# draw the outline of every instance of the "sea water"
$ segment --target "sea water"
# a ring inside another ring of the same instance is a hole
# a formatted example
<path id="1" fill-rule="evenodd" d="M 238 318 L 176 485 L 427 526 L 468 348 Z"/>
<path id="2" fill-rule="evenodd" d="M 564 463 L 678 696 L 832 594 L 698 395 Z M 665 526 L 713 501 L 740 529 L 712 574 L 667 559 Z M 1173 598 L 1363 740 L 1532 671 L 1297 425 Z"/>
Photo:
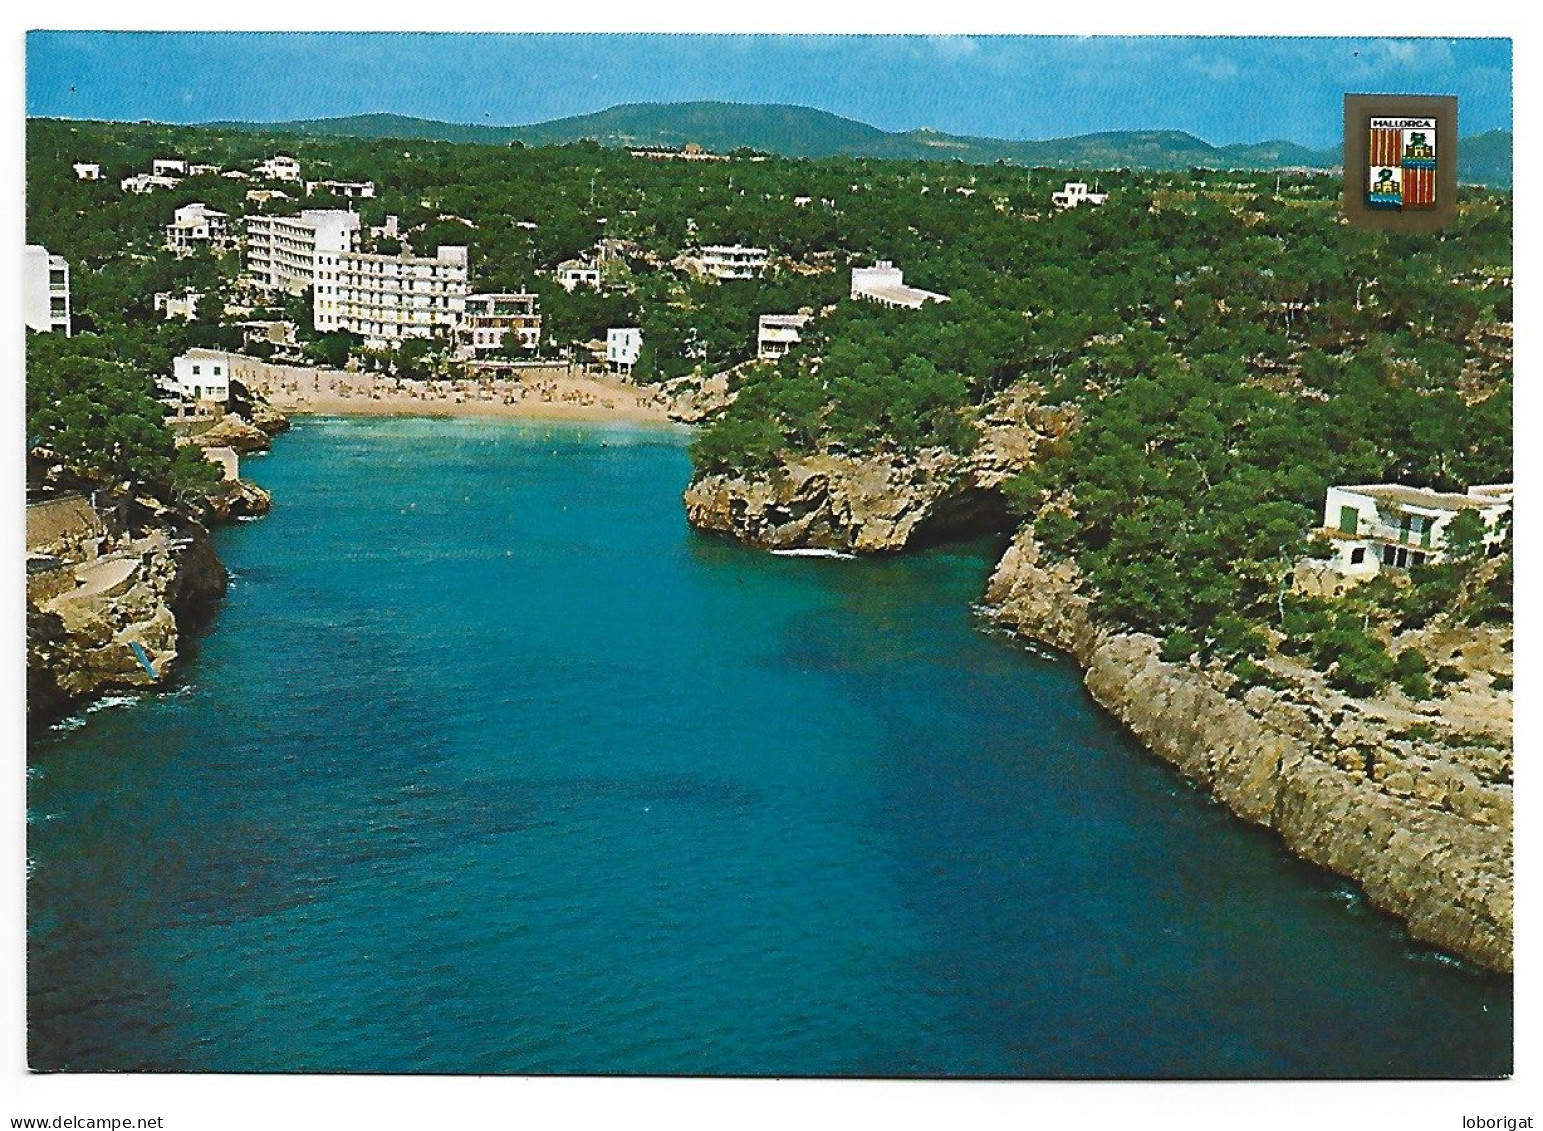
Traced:
<path id="1" fill-rule="evenodd" d="M 972 611 L 999 545 L 979 542 L 871 561 L 772 556 L 691 532 L 679 499 L 690 472 L 683 436 L 664 428 L 470 421 L 304 419 L 243 471 L 275 495 L 272 515 L 217 535 L 233 587 L 174 693 L 125 698 L 33 736 L 29 767 L 29 1030 L 33 1068 L 83 1070 L 1123 1076 L 1503 1075 L 1511 1066 L 1512 984 L 1414 944 L 1340 879 L 1293 859 L 1271 833 L 1245 825 L 1135 743 L 1087 697 L 1074 666 L 988 634 Z"/>

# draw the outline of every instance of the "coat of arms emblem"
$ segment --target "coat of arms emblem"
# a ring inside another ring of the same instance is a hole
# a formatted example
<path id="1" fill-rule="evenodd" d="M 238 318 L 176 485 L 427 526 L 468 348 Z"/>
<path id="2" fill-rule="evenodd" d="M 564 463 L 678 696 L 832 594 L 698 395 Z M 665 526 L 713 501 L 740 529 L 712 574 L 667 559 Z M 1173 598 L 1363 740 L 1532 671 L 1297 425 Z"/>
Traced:
<path id="1" fill-rule="evenodd" d="M 1380 211 L 1434 210 L 1437 203 L 1437 119 L 1430 117 L 1372 117 L 1369 124 L 1367 208 Z"/>
<path id="2" fill-rule="evenodd" d="M 1346 94 L 1344 102 L 1344 132 L 1342 205 L 1347 222 L 1357 227 L 1408 232 L 1433 232 L 1445 226 L 1455 217 L 1458 192 L 1458 99 L 1449 95 Z"/>

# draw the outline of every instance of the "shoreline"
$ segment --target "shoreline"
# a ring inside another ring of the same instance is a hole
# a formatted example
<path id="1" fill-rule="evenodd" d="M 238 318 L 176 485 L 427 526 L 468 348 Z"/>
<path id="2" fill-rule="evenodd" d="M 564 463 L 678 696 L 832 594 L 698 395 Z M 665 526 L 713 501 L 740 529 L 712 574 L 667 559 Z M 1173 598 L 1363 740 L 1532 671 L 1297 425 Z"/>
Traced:
<path id="1" fill-rule="evenodd" d="M 416 380 L 304 367 L 271 365 L 233 353 L 232 373 L 277 411 L 286 415 L 378 417 L 382 416 L 483 418 L 667 425 L 679 423 L 670 419 L 668 400 L 655 388 L 637 386 L 613 377 L 571 372 L 564 367 L 530 369 L 513 378 Z"/>

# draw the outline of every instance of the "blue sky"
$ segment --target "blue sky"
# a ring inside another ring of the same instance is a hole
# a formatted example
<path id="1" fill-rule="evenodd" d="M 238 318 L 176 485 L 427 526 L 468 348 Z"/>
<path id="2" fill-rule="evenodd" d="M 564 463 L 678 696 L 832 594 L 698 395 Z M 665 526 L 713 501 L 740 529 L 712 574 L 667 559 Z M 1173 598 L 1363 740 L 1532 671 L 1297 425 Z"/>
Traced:
<path id="1" fill-rule="evenodd" d="M 1511 126 L 1511 44 L 1505 39 L 1433 39 L 1113 37 L 450 34 L 398 33 L 124 33 L 32 32 L 28 38 L 26 95 L 28 115 L 183 122 L 223 119 L 276 120 L 384 111 L 461 122 L 517 124 L 594 111 L 622 102 L 705 100 L 811 105 L 895 131 L 926 126 L 954 133 L 1013 138 L 1042 138 L 1113 129 L 1176 128 L 1216 143 L 1285 139 L 1316 146 L 1337 144 L 1345 92 L 1457 94 L 1463 135 Z"/>

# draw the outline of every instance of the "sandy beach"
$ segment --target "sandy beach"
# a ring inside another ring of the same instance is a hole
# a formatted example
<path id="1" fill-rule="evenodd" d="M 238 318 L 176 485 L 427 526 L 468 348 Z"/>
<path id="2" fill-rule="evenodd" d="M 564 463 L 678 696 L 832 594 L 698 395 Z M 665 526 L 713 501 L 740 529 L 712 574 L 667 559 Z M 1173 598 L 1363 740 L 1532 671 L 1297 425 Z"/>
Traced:
<path id="1" fill-rule="evenodd" d="M 572 372 L 562 366 L 526 370 L 511 378 L 478 378 L 459 380 L 400 380 L 382 375 L 269 364 L 233 354 L 231 372 L 280 411 L 294 415 L 387 415 L 493 417 L 530 419 L 613 420 L 646 423 L 669 423 L 666 402 L 657 392 L 611 377 Z"/>

